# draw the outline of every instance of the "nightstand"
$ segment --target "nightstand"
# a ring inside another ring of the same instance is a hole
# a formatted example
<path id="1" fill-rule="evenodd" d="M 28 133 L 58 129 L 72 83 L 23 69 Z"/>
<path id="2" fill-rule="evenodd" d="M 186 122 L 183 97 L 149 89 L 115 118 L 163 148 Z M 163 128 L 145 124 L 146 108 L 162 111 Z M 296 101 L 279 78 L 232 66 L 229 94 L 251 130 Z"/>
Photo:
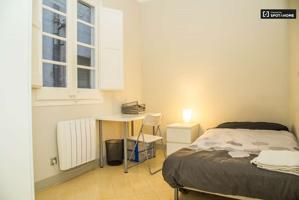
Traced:
<path id="1" fill-rule="evenodd" d="M 171 124 L 167 126 L 167 155 L 169 155 L 182 148 L 189 146 L 193 142 L 199 137 L 199 123 L 194 123 L 189 122 L 191 123 L 177 123 Z"/>

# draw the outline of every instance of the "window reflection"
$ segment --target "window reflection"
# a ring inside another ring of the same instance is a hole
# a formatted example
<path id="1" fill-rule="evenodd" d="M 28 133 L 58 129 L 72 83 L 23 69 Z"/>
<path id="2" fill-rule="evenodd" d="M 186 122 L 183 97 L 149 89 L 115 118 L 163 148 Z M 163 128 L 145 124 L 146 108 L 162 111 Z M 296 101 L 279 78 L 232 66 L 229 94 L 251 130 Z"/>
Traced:
<path id="1" fill-rule="evenodd" d="M 66 17 L 63 16 L 45 9 L 43 9 L 43 31 L 49 33 L 62 37 L 66 37 Z"/>
<path id="2" fill-rule="evenodd" d="M 93 28 L 84 24 L 83 24 L 79 22 L 77 24 L 77 40 L 80 42 L 85 43 L 91 45 L 93 45 L 94 44 L 93 39 Z"/>
<path id="3" fill-rule="evenodd" d="M 66 42 L 61 40 L 52 38 L 45 36 L 43 36 L 43 59 L 56 61 L 61 62 L 66 62 Z"/>
<path id="4" fill-rule="evenodd" d="M 64 13 L 66 13 L 66 0 L 43 0 L 43 4 L 52 8 L 56 10 L 60 11 Z"/>
<path id="5" fill-rule="evenodd" d="M 78 62 L 78 65 L 90 66 L 94 66 L 94 53 L 92 49 L 90 48 L 85 47 L 78 45 L 77 50 L 78 48 L 78 54 L 77 58 Z"/>
<path id="6" fill-rule="evenodd" d="M 43 65 L 43 86 L 46 87 L 66 87 L 66 67 L 64 66 L 51 64 L 45 63 Z"/>
<path id="7" fill-rule="evenodd" d="M 84 69 L 78 68 L 78 88 L 95 88 L 95 75 L 93 70 Z"/>
<path id="8" fill-rule="evenodd" d="M 89 6 L 81 2 L 78 2 L 78 11 L 77 15 L 78 19 L 85 21 L 89 23 L 92 23 L 93 25 L 93 17 L 92 8 Z"/>

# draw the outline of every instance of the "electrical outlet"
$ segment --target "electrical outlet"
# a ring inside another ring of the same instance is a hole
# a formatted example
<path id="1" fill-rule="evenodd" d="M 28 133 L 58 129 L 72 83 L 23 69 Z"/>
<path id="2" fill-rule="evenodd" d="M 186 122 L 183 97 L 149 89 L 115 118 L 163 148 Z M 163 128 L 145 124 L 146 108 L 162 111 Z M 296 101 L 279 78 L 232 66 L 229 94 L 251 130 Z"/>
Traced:
<path id="1" fill-rule="evenodd" d="M 50 165 L 53 166 L 57 164 L 57 157 L 54 157 L 50 159 Z"/>

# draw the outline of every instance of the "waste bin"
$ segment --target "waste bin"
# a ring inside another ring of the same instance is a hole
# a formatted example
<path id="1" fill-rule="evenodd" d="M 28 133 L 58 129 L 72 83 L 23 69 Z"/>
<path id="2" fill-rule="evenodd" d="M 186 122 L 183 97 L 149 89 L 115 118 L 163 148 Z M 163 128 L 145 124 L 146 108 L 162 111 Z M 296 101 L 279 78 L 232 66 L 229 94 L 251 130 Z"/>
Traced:
<path id="1" fill-rule="evenodd" d="M 106 148 L 106 152 L 107 164 L 113 166 L 121 165 L 123 162 L 124 155 L 123 146 L 123 140 L 121 139 L 112 139 L 110 140 L 106 140 L 105 142 Z"/>

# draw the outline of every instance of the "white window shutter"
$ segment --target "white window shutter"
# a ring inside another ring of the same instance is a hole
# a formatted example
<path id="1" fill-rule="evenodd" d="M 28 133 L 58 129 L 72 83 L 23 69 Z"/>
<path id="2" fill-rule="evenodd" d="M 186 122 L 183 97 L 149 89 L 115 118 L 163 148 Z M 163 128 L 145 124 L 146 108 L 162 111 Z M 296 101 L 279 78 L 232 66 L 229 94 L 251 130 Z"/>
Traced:
<path id="1" fill-rule="evenodd" d="M 123 51 L 123 15 L 122 11 L 108 8 L 103 8 L 102 12 L 101 23 L 101 43 L 102 47 L 101 50 L 100 82 L 100 89 L 105 90 L 122 90 L 124 87 Z"/>

